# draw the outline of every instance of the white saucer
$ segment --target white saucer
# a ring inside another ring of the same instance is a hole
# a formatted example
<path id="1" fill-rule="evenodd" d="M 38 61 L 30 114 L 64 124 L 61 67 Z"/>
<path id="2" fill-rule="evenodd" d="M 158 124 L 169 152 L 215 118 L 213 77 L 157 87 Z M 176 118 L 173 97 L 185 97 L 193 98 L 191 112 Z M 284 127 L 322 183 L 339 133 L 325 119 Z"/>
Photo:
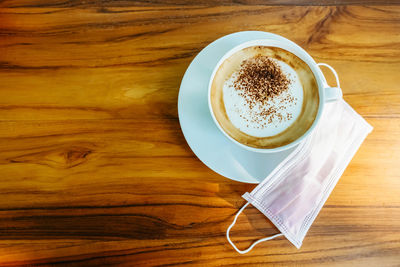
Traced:
<path id="1" fill-rule="evenodd" d="M 211 169 L 221 175 L 236 181 L 251 183 L 259 183 L 285 158 L 297 147 L 280 152 L 272 153 L 262 153 L 252 152 L 244 149 L 235 144 L 222 134 L 215 124 L 211 116 L 207 103 L 208 85 L 210 77 L 215 66 L 223 55 L 232 48 L 244 42 L 259 39 L 269 39 L 288 40 L 280 36 L 271 33 L 256 31 L 246 31 L 231 34 L 223 37 L 213 42 L 206 47 L 196 56 L 187 69 L 181 83 L 178 100 L 178 111 L 181 128 L 184 135 L 190 147 L 200 160 Z"/>

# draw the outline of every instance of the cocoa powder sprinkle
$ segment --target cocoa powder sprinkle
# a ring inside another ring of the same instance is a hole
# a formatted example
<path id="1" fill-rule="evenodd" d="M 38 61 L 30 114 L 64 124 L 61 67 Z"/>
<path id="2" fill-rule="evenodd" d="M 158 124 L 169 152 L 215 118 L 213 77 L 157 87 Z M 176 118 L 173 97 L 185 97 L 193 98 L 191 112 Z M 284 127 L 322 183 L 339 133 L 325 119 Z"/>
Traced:
<path id="1" fill-rule="evenodd" d="M 266 56 L 261 55 L 245 60 L 242 64 L 234 85 L 235 89 L 243 92 L 247 96 L 249 96 L 251 101 L 258 102 L 264 102 L 268 100 L 268 98 L 279 95 L 288 89 L 290 81 L 282 71 L 278 64 L 272 59 Z"/>
<path id="2" fill-rule="evenodd" d="M 292 119 L 292 114 L 288 113 L 284 115 L 280 112 L 286 110 L 286 105 L 291 105 L 297 100 L 289 94 L 279 101 L 278 106 L 269 106 L 265 104 L 272 99 L 280 95 L 284 92 L 288 91 L 291 80 L 282 70 L 275 60 L 267 56 L 257 55 L 256 57 L 250 58 L 243 61 L 241 67 L 233 84 L 233 86 L 245 100 L 246 106 L 247 104 L 251 110 L 257 105 L 262 109 L 254 112 L 250 122 L 258 123 L 261 128 L 267 127 L 266 123 L 270 124 L 274 122 L 280 122 Z"/>

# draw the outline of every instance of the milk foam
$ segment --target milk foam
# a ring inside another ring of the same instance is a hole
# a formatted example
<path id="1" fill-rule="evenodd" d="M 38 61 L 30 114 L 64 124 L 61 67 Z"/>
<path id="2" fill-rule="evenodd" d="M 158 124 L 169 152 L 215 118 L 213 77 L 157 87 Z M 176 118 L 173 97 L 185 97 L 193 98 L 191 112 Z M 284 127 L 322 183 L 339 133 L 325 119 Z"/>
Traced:
<path id="1" fill-rule="evenodd" d="M 244 96 L 239 95 L 240 92 L 236 90 L 233 84 L 236 79 L 238 72 L 234 72 L 230 78 L 225 81 L 223 88 L 223 99 L 227 115 L 232 124 L 241 131 L 249 135 L 257 137 L 267 137 L 276 135 L 286 130 L 290 125 L 294 123 L 299 116 L 301 112 L 303 101 L 303 88 L 297 73 L 294 69 L 284 62 L 279 60 L 274 59 L 275 61 L 280 67 L 282 71 L 291 81 L 288 90 L 277 96 L 275 96 L 262 106 L 258 103 L 252 108 L 249 107 Z M 280 107 L 278 112 L 282 115 L 281 119 L 275 116 L 270 117 L 266 119 L 258 114 L 261 112 L 271 107 L 274 108 Z M 294 99 L 294 101 L 284 101 L 289 98 Z M 265 127 L 261 125 L 260 121 L 266 124 Z"/>

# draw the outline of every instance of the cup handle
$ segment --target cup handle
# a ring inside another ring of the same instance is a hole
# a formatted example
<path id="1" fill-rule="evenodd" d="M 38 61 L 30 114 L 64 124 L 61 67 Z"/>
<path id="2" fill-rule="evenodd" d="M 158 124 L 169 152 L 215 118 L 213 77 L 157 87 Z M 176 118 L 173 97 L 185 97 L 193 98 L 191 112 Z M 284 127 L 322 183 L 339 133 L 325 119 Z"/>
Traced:
<path id="1" fill-rule="evenodd" d="M 324 66 L 331 70 L 334 75 L 336 79 L 336 87 L 330 87 L 330 86 L 326 84 L 326 87 L 324 88 L 325 92 L 325 102 L 330 102 L 342 99 L 343 95 L 340 85 L 339 79 L 337 74 L 333 67 L 325 63 L 317 63 L 318 66 Z"/>

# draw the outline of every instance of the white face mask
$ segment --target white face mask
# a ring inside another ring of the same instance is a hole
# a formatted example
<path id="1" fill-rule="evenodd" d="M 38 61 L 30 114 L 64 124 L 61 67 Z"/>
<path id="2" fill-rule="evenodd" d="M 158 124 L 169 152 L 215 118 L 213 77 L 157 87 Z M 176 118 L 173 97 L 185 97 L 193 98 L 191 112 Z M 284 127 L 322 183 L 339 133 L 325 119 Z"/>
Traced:
<path id="1" fill-rule="evenodd" d="M 233 222 L 227 230 L 227 238 L 230 244 L 241 254 L 248 252 L 258 243 L 283 235 L 299 249 L 307 232 L 350 161 L 368 134 L 372 131 L 372 127 L 343 100 L 327 104 L 317 127 L 307 140 L 300 145 L 262 182 L 250 193 L 246 193 L 242 196 L 248 201 L 239 211 L 236 215 Z M 250 203 L 260 211 L 278 228 L 281 233 L 276 235 L 258 240 L 245 250 L 239 250 L 230 239 L 229 232 L 235 223 L 238 216 Z"/>

